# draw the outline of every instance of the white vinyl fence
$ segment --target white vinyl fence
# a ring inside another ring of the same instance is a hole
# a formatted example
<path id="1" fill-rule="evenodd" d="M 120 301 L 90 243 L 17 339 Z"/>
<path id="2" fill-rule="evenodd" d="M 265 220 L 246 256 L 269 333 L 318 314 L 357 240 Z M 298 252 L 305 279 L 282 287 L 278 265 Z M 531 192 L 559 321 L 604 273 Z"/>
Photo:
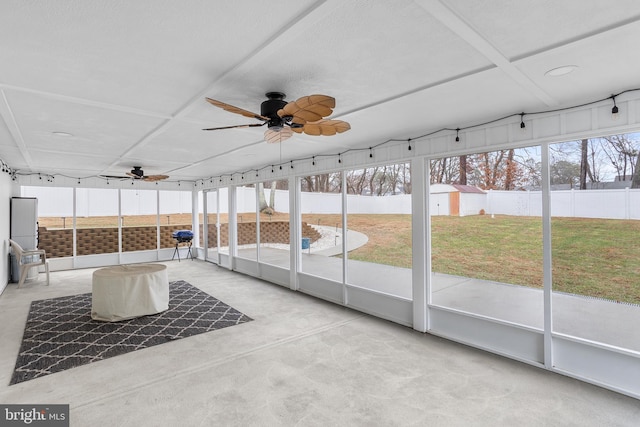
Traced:
<path id="1" fill-rule="evenodd" d="M 640 189 L 626 189 L 600 190 L 564 190 L 551 192 L 551 216 L 640 220 Z M 483 194 L 460 194 L 460 212 L 462 216 L 479 214 L 482 209 L 487 214 L 523 216 L 542 216 L 542 193 L 538 191 L 505 191 L 491 190 Z M 348 213 L 405 214 L 411 214 L 411 195 L 373 196 L 347 195 Z M 39 216 L 61 216 L 72 212 L 72 197 L 63 189 L 32 187 L 23 187 L 22 196 L 39 198 Z M 301 205 L 304 213 L 341 213 L 341 195 L 333 193 L 319 193 L 301 192 Z M 127 207 L 122 214 L 155 214 L 155 191 L 145 192 L 123 192 L 123 206 Z M 112 198 L 102 198 L 100 192 L 95 190 L 77 189 L 88 192 L 85 197 L 77 197 L 86 202 L 77 207 L 77 216 L 113 214 Z M 161 212 L 191 212 L 191 192 L 161 192 L 160 201 Z M 239 187 L 237 205 L 239 213 L 256 211 L 255 188 Z M 429 197 L 431 215 L 449 215 L 449 193 L 439 193 Z M 289 198 L 287 190 L 275 190 L 275 211 L 289 213 Z M 226 189 L 220 189 L 220 212 L 227 212 L 228 201 Z M 266 201 L 270 200 L 270 189 L 265 189 Z M 154 212 L 147 212 L 149 206 Z"/>
<path id="2" fill-rule="evenodd" d="M 618 219 L 640 219 L 640 189 L 627 189 L 591 190 L 564 190 L 551 192 L 551 216 Z M 490 190 L 484 194 L 462 193 L 460 199 L 460 216 L 477 215 L 482 209 L 487 214 L 496 214 L 520 216 L 542 216 L 542 191 L 506 191 Z M 348 213 L 405 214 L 411 214 L 411 195 L 371 196 L 347 195 Z M 301 192 L 301 201 L 302 213 L 335 213 L 341 211 L 341 195 L 333 193 L 321 193 Z M 449 215 L 449 193 L 444 193 L 430 194 L 429 202 L 432 215 Z M 275 210 L 281 212 L 289 212 L 288 190 L 276 190 Z M 255 193 L 253 188 L 244 188 L 244 203 L 238 202 L 238 207 L 249 207 L 245 212 L 255 212 Z M 269 200 L 270 190 L 265 188 L 266 200 Z"/>
<path id="3" fill-rule="evenodd" d="M 572 217 L 618 219 L 640 219 L 640 189 L 627 189 L 603 190 L 564 190 L 551 192 L 551 215 L 557 217 Z M 527 191 L 523 192 L 511 191 L 494 191 L 487 192 L 487 204 L 486 213 L 491 214 L 500 214 L 520 216 L 542 216 L 542 193 L 538 191 Z"/>

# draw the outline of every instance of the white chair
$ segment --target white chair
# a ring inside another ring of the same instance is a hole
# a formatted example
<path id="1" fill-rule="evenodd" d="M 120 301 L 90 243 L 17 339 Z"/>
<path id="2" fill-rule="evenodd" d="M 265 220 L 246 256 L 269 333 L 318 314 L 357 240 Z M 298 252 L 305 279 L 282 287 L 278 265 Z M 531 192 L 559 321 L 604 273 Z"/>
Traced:
<path id="1" fill-rule="evenodd" d="M 25 250 L 18 244 L 14 241 L 10 239 L 9 241 L 17 259 L 17 264 L 20 270 L 20 277 L 18 285 L 20 289 L 26 278 L 30 268 L 43 265 L 45 266 L 46 278 L 46 284 L 49 285 L 49 265 L 47 260 L 45 251 L 36 249 L 32 250 Z"/>

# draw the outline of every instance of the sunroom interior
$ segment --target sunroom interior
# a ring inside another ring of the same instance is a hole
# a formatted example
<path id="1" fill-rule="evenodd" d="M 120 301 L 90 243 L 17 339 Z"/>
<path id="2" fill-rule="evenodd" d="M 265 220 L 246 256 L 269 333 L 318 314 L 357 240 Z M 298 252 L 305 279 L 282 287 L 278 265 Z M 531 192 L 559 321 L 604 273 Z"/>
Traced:
<path id="1" fill-rule="evenodd" d="M 100 2 L 7 4 L 0 6 L 0 93 L 0 156 L 2 160 L 0 229 L 2 289 L 10 289 L 10 198 L 37 197 L 39 241 L 47 253 L 51 273 L 124 264 L 170 262 L 204 262 L 432 335 L 480 349 L 639 399 L 640 391 L 640 330 L 629 326 L 640 322 L 640 160 L 640 59 L 629 53 L 640 36 L 640 5 L 631 0 L 609 5 L 596 0 L 528 3 L 421 0 L 380 2 L 307 1 L 241 4 L 205 2 L 189 5 L 142 2 L 104 6 Z M 202 131 L 206 128 L 243 125 L 252 121 L 206 103 L 205 96 L 254 112 L 270 91 L 283 91 L 289 100 L 317 93 L 333 96 L 337 102 L 331 118 L 349 122 L 352 129 L 334 136 L 297 135 L 276 144 L 264 142 L 264 129 L 244 128 Z M 613 139 L 629 142 L 624 170 L 604 153 L 596 164 L 594 143 Z M 565 162 L 580 163 L 584 146 L 592 151 L 587 186 L 581 186 L 580 170 L 563 182 L 557 170 Z M 159 181 L 135 180 L 125 173 L 136 166 L 169 178 Z M 177 244 L 171 233 L 182 228 L 194 231 L 193 244 Z"/>

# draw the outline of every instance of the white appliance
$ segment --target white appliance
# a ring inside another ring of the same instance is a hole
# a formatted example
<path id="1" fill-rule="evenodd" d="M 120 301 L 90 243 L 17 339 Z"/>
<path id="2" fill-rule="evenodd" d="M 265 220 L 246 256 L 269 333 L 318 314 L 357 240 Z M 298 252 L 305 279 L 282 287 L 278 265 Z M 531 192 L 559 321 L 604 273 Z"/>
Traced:
<path id="1" fill-rule="evenodd" d="M 11 197 L 10 238 L 26 250 L 36 249 L 38 244 L 38 219 L 37 198 Z M 20 278 L 20 274 L 15 256 L 12 253 L 11 266 L 11 277 L 13 282 L 18 282 Z M 27 279 L 35 277 L 38 271 L 32 267 L 27 275 Z"/>

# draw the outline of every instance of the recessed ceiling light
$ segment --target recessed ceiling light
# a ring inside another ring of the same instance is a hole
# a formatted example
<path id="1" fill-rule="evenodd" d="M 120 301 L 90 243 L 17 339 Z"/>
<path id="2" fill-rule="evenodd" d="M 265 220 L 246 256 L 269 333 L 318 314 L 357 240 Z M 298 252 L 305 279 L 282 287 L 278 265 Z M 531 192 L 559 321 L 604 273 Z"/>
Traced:
<path id="1" fill-rule="evenodd" d="M 53 134 L 53 135 L 61 137 L 71 137 L 74 135 L 72 134 L 67 132 L 59 131 L 55 131 L 51 133 Z"/>
<path id="2" fill-rule="evenodd" d="M 577 67 L 576 65 L 567 65 L 548 70 L 545 74 L 545 75 L 554 77 L 561 76 L 568 74 L 574 71 Z"/>

